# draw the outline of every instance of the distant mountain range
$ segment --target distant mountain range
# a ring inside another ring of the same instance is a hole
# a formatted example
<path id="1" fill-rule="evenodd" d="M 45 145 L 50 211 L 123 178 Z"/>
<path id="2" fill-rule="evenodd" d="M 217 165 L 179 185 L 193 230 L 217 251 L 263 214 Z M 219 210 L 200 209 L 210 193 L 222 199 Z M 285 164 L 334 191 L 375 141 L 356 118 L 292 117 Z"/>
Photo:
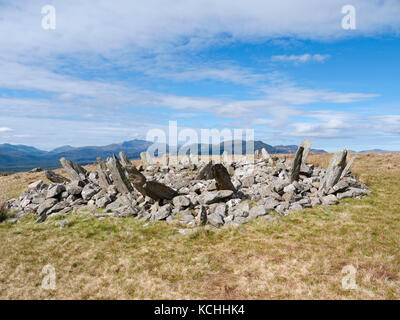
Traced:
<path id="1" fill-rule="evenodd" d="M 122 151 L 126 153 L 129 158 L 134 159 L 140 158 L 140 153 L 146 151 L 153 143 L 148 141 L 135 139 L 118 144 L 112 144 L 104 146 L 92 146 L 82 147 L 62 146 L 50 151 L 45 151 L 29 146 L 22 145 L 0 144 L 0 171 L 16 172 L 19 171 L 27 171 L 37 167 L 45 169 L 54 169 L 60 167 L 59 159 L 63 157 L 83 165 L 94 163 L 97 157 L 104 159 Z M 282 145 L 273 146 L 260 141 L 254 141 L 254 149 L 260 151 L 264 147 L 270 154 L 295 153 L 299 146 L 291 145 L 286 146 Z M 198 145 L 199 155 L 202 150 L 208 150 L 211 154 L 214 149 L 221 154 L 225 149 L 230 153 L 235 152 L 233 141 L 220 144 L 216 146 L 208 145 Z M 361 153 L 371 152 L 384 153 L 389 151 L 379 150 L 371 150 L 369 151 L 361 151 Z M 311 153 L 327 153 L 323 150 L 311 149 Z M 242 153 L 244 153 L 246 142 L 242 140 Z M 165 150 L 169 150 L 168 144 Z"/>

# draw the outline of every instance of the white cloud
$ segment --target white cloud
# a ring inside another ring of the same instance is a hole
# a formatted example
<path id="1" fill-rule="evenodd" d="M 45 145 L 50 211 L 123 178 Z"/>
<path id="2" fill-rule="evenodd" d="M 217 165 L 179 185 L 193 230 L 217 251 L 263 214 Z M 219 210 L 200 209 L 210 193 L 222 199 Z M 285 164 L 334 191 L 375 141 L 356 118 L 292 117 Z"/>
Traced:
<path id="1" fill-rule="evenodd" d="M 57 13 L 57 29 L 51 32 L 41 29 L 40 3 L 26 0 L 14 5 L 3 6 L 0 30 L 8 30 L 1 35 L 0 48 L 3 54 L 23 56 L 27 59 L 60 53 L 77 53 L 88 51 L 104 54 L 110 54 L 114 51 L 129 47 L 131 50 L 150 49 L 154 52 L 163 52 L 178 48 L 192 49 L 218 43 L 223 44 L 234 40 L 245 41 L 253 41 L 280 38 L 287 36 L 303 39 L 336 39 L 348 37 L 350 33 L 340 27 L 343 15 L 340 10 L 346 2 L 342 0 L 321 1 L 317 0 L 306 0 L 302 1 L 282 0 L 278 2 L 259 0 L 240 1 L 224 0 L 217 1 L 205 0 L 171 1 L 167 4 L 160 0 L 136 1 L 122 0 L 117 2 L 98 0 L 95 5 L 89 0 L 52 1 Z M 399 31 L 400 2 L 394 0 L 380 1 L 353 0 L 352 4 L 357 8 L 357 29 L 352 35 L 368 35 L 390 30 Z"/>
<path id="2" fill-rule="evenodd" d="M 265 87 L 264 91 L 268 96 L 268 98 L 272 100 L 283 101 L 287 103 L 296 104 L 296 105 L 314 103 L 318 102 L 339 103 L 348 103 L 362 101 L 372 99 L 378 97 L 380 94 L 362 93 L 348 93 L 317 89 L 310 89 L 299 87 L 293 84 L 289 83 L 270 87 Z"/>
<path id="3" fill-rule="evenodd" d="M 330 55 L 326 55 L 316 54 L 312 55 L 307 53 L 308 54 L 298 55 L 283 55 L 273 56 L 272 55 L 271 60 L 277 62 L 290 62 L 296 64 L 301 64 L 314 61 L 315 62 L 323 62 L 330 58 Z"/>
<path id="4" fill-rule="evenodd" d="M 0 132 L 5 132 L 12 131 L 12 129 L 7 127 L 0 127 Z"/>

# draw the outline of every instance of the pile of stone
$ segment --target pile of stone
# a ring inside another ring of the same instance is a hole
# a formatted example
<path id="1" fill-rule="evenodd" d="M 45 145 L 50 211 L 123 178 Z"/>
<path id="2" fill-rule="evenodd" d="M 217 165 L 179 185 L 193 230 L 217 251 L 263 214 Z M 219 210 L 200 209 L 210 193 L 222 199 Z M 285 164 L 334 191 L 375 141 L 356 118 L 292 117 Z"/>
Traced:
<path id="1" fill-rule="evenodd" d="M 166 155 L 161 163 L 151 164 L 146 154 L 142 155 L 143 164 L 139 169 L 131 163 L 125 154 L 121 152 L 118 159 L 115 155 L 105 162 L 99 158 L 96 172 L 89 172 L 79 165 L 63 158 L 60 161 L 68 176 L 64 177 L 52 171 L 46 171 L 46 177 L 53 183 L 48 185 L 41 181 L 34 182 L 18 199 L 12 199 L 7 202 L 8 209 L 17 211 L 18 219 L 28 213 L 38 214 L 37 223 L 45 221 L 48 217 L 67 214 L 85 209 L 102 218 L 106 216 L 121 217 L 133 216 L 144 221 L 163 221 L 180 226 L 193 227 L 208 224 L 217 228 L 227 225 L 239 225 L 258 218 L 273 220 L 297 210 L 313 207 L 317 205 L 333 205 L 346 198 L 360 198 L 369 193 L 365 185 L 356 179 L 350 170 L 354 157 L 346 163 L 347 151 L 343 150 L 333 156 L 327 169 L 317 168 L 307 164 L 307 158 L 312 144 L 305 140 L 300 146 L 293 161 L 287 161 L 285 155 L 280 158 L 270 156 L 265 149 L 249 158 L 245 156 L 236 161 L 232 161 L 225 151 L 219 164 L 215 161 L 203 162 L 196 156 L 185 156 L 173 163 Z"/>

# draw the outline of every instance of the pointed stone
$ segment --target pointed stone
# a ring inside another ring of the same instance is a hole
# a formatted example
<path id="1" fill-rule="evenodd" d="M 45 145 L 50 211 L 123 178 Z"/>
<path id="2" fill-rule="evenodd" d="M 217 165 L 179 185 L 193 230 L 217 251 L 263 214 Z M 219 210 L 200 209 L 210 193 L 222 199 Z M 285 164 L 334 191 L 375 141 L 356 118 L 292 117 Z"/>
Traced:
<path id="1" fill-rule="evenodd" d="M 113 177 L 113 182 L 117 189 L 119 193 L 128 193 L 134 190 L 133 189 L 133 188 L 129 181 L 126 177 L 124 170 L 115 155 L 114 155 L 112 159 L 111 159 L 107 162 L 107 166 L 109 169 L 111 173 L 112 179 Z"/>
<path id="2" fill-rule="evenodd" d="M 300 180 L 299 179 L 299 176 L 302 163 L 302 159 L 304 148 L 301 146 L 300 146 L 297 151 L 293 163 L 291 173 L 291 182 Z"/>
<path id="3" fill-rule="evenodd" d="M 99 183 L 101 188 L 105 190 L 109 189 L 108 188 L 112 183 L 107 173 L 107 169 L 106 165 L 102 159 L 101 158 L 97 158 L 97 160 L 99 164 L 97 171 L 99 178 Z"/>
<path id="4" fill-rule="evenodd" d="M 347 150 L 344 149 L 336 153 L 335 153 L 330 162 L 325 176 L 320 186 L 319 190 L 319 194 L 321 195 L 328 192 L 330 188 L 334 186 L 339 180 L 344 169 L 346 164 Z"/>
<path id="5" fill-rule="evenodd" d="M 146 179 L 144 175 L 140 172 L 139 172 L 135 166 L 131 164 L 131 165 L 125 167 L 128 179 L 134 187 L 135 188 L 145 197 L 147 196 L 146 191 L 144 187 L 145 182 L 146 184 Z"/>
<path id="6" fill-rule="evenodd" d="M 161 161 L 162 165 L 167 166 L 169 166 L 169 158 L 168 154 L 164 154 L 161 159 Z"/>
<path id="7" fill-rule="evenodd" d="M 271 157 L 268 152 L 265 148 L 262 148 L 261 152 L 261 156 L 263 160 L 267 160 L 267 161 L 271 159 Z"/>
<path id="8" fill-rule="evenodd" d="M 196 180 L 208 180 L 213 179 L 213 173 L 212 171 L 213 163 L 211 160 L 206 166 L 201 169 L 196 177 Z"/>
<path id="9" fill-rule="evenodd" d="M 150 157 L 149 153 L 147 152 L 142 152 L 141 154 L 140 152 L 140 157 L 142 161 L 143 165 L 144 169 L 145 168 L 151 164 Z"/>
<path id="10" fill-rule="evenodd" d="M 341 179 L 346 176 L 355 160 L 355 159 L 354 155 L 347 164 L 340 177 L 340 179 Z"/>
<path id="11" fill-rule="evenodd" d="M 221 164 L 215 164 L 212 168 L 212 172 L 217 185 L 217 190 L 231 190 L 236 193 L 236 189 L 234 186 L 231 181 L 230 176 L 226 168 Z"/>
<path id="12" fill-rule="evenodd" d="M 312 144 L 310 141 L 306 140 L 305 140 L 299 145 L 304 148 L 302 158 L 302 164 L 306 164 L 308 156 L 310 152 Z"/>
<path id="13" fill-rule="evenodd" d="M 105 163 L 102 159 L 98 157 L 97 159 L 96 159 L 100 167 L 103 171 L 107 171 L 107 167 Z M 109 160 L 110 159 L 106 160 L 109 161 Z"/>
<path id="14" fill-rule="evenodd" d="M 119 154 L 119 156 L 121 160 L 121 164 L 124 166 L 129 165 L 130 163 L 130 162 L 127 156 L 124 152 L 121 151 Z"/>
<path id="15" fill-rule="evenodd" d="M 199 158 L 197 154 L 190 154 L 190 160 L 191 164 L 193 164 L 197 165 L 199 162 Z"/>
<path id="16" fill-rule="evenodd" d="M 225 150 L 222 155 L 222 163 L 225 165 L 230 165 L 232 162 L 232 155 L 229 155 L 227 151 Z"/>
<path id="17" fill-rule="evenodd" d="M 68 160 L 64 158 L 60 158 L 60 162 L 66 172 L 71 179 L 72 181 L 76 181 L 85 180 L 87 172 L 85 169 L 78 164 Z"/>

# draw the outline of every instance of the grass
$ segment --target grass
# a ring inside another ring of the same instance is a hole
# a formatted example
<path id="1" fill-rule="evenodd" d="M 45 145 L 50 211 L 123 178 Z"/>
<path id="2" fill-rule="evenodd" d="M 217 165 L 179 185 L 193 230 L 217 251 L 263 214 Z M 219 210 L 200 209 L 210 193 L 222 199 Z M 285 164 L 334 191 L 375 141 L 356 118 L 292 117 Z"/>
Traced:
<path id="1" fill-rule="evenodd" d="M 6 204 L 4 200 L 0 198 L 0 223 L 4 221 L 9 218 L 11 214 L 9 210 L 6 208 Z"/>
<path id="2" fill-rule="evenodd" d="M 361 200 L 347 199 L 336 206 L 315 208 L 297 212 L 279 221 L 270 222 L 260 220 L 235 228 L 224 228 L 217 232 L 205 229 L 195 234 L 185 236 L 178 234 L 174 228 L 164 223 L 145 224 L 133 218 L 107 218 L 100 220 L 87 213 L 74 214 L 66 217 L 69 221 L 65 228 L 55 226 L 56 219 L 49 219 L 43 224 L 34 225 L 34 216 L 28 217 L 19 224 L 0 223 L 0 299 L 238 299 L 399 299 L 400 292 L 400 155 L 386 154 L 382 155 L 358 155 L 353 171 L 365 182 L 373 193 Z M 40 174 L 25 173 L 0 178 L 1 196 L 10 197 L 24 189 L 28 184 L 38 178 Z M 42 268 L 49 263 L 56 269 L 56 290 L 41 289 Z M 342 285 L 342 268 L 350 264 L 356 268 L 356 290 L 343 290 Z M 326 167 L 331 155 L 311 155 L 310 162 Z"/>

